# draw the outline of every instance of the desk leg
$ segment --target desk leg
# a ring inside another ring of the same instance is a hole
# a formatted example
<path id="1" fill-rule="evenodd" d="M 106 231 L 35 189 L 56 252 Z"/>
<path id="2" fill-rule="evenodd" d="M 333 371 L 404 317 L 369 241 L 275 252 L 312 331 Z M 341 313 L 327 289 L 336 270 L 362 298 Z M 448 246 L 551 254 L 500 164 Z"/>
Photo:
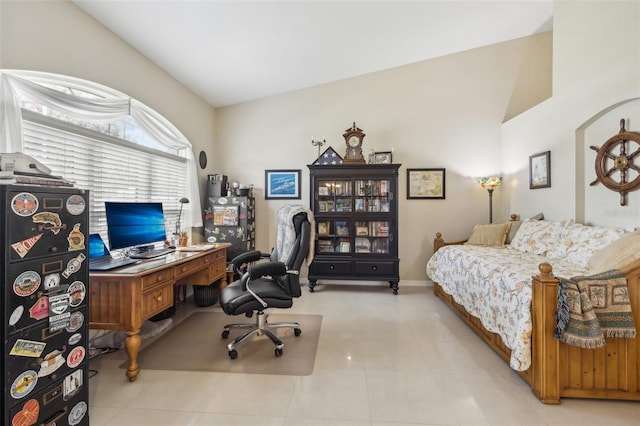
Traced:
<path id="1" fill-rule="evenodd" d="M 142 339 L 140 335 L 140 328 L 132 331 L 127 331 L 127 337 L 125 341 L 125 346 L 128 356 L 129 360 L 129 364 L 127 369 L 126 376 L 130 379 L 128 380 L 132 382 L 136 380 L 140 370 L 137 360 L 139 351 L 141 346 Z"/>

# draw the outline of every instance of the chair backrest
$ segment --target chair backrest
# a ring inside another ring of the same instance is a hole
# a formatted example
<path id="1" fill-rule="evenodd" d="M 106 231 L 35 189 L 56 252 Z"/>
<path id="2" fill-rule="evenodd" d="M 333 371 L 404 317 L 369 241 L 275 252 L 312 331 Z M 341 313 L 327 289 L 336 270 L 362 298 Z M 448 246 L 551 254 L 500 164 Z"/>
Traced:
<path id="1" fill-rule="evenodd" d="M 311 236 L 310 222 L 306 212 L 301 212 L 293 215 L 293 226 L 295 230 L 295 239 L 291 244 L 289 253 L 284 262 L 288 270 L 299 272 L 302 265 L 308 254 L 310 247 L 310 234 Z M 293 297 L 300 297 L 301 291 L 298 274 L 285 274 L 287 275 L 272 277 Z M 271 254 L 271 261 L 277 261 L 278 257 L 278 253 L 275 249 Z"/>

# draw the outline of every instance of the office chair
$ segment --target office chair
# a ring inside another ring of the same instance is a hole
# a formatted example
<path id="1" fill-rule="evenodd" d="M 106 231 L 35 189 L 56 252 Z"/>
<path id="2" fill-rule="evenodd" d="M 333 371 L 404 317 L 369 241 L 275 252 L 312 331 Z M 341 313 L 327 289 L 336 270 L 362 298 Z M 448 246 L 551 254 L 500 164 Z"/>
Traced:
<path id="1" fill-rule="evenodd" d="M 310 263 L 313 250 L 310 245 L 313 241 L 313 214 L 308 210 L 296 205 L 288 205 L 279 209 L 276 246 L 269 256 L 269 261 L 257 262 L 266 255 L 258 251 L 252 251 L 238 255 L 231 262 L 235 271 L 243 270 L 241 265 L 248 265 L 241 277 L 223 289 L 220 296 L 220 304 L 224 312 L 229 315 L 245 314 L 248 318 L 256 314 L 256 323 L 227 324 L 223 329 L 222 338 L 228 338 L 231 328 L 247 329 L 245 333 L 235 339 L 227 345 L 228 354 L 231 359 L 237 358 L 236 347 L 254 335 L 267 335 L 275 345 L 275 356 L 282 356 L 284 345 L 272 330 L 276 328 L 292 327 L 297 338 L 302 332 L 297 322 L 269 323 L 266 309 L 271 308 L 287 309 L 293 305 L 293 298 L 300 297 L 299 271 L 305 259 Z"/>

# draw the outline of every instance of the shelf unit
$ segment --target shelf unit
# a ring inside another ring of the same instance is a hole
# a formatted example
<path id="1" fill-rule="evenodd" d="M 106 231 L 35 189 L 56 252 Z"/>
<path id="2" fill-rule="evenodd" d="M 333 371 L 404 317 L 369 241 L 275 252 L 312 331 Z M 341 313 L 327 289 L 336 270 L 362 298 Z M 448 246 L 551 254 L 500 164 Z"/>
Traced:
<path id="1" fill-rule="evenodd" d="M 314 259 L 309 268 L 309 289 L 313 292 L 318 280 L 366 280 L 389 281 L 394 294 L 398 293 L 399 276 L 397 199 L 398 175 L 399 164 L 354 164 L 350 165 L 309 165 L 310 175 L 310 205 L 315 217 L 316 227 L 316 235 Z"/>
<path id="2" fill-rule="evenodd" d="M 205 240 L 215 236 L 217 242 L 222 243 L 231 243 L 232 245 L 227 248 L 227 259 L 230 260 L 238 255 L 255 249 L 255 200 L 253 196 L 245 196 L 229 195 L 231 196 L 209 197 L 204 213 Z"/>

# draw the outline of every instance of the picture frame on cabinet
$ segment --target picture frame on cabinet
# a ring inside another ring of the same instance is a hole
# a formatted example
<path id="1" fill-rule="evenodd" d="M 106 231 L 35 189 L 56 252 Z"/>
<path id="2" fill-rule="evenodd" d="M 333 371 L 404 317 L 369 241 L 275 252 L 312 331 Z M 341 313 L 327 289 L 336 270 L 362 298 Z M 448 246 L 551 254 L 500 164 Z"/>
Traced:
<path id="1" fill-rule="evenodd" d="M 295 170 L 265 170 L 265 199 L 301 199 L 301 169 Z"/>
<path id="2" fill-rule="evenodd" d="M 367 227 L 365 226 L 356 226 L 356 236 L 368 236 L 369 232 Z"/>
<path id="3" fill-rule="evenodd" d="M 335 232 L 337 236 L 344 237 L 348 237 L 349 235 L 349 229 L 348 225 L 346 221 L 338 221 L 340 222 L 335 222 Z"/>
<path id="4" fill-rule="evenodd" d="M 407 169 L 407 199 L 445 199 L 445 183 L 446 172 L 445 168 L 422 168 L 420 169 Z"/>
<path id="5" fill-rule="evenodd" d="M 328 236 L 329 234 L 329 223 L 325 221 L 320 221 L 322 222 L 318 222 L 318 235 L 321 236 Z"/>
<path id="6" fill-rule="evenodd" d="M 550 151 L 540 153 L 529 156 L 529 179 L 530 189 L 538 189 L 551 187 L 550 164 Z"/>
<path id="7" fill-rule="evenodd" d="M 377 164 L 392 164 L 392 158 L 393 154 L 392 151 L 386 151 L 382 152 L 374 152 L 374 163 Z"/>
<path id="8" fill-rule="evenodd" d="M 339 244 L 339 252 L 344 253 L 349 253 L 350 251 L 350 241 L 341 241 Z"/>

